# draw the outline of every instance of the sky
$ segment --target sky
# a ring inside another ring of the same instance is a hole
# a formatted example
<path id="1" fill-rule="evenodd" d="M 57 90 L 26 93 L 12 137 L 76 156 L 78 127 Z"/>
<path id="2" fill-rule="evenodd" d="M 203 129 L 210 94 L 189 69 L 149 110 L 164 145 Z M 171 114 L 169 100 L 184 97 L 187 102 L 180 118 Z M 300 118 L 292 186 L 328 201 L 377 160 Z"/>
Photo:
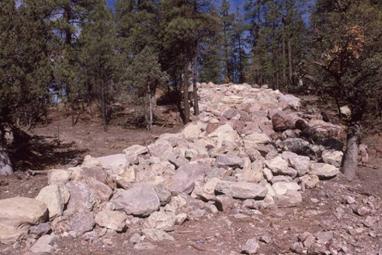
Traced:
<path id="1" fill-rule="evenodd" d="M 232 0 L 230 1 L 231 5 L 231 9 L 232 11 L 236 11 L 238 7 L 241 8 L 242 8 L 244 1 L 245 0 Z M 109 6 L 111 7 L 115 4 L 116 0 L 107 0 Z M 221 0 L 214 0 L 218 5 L 219 7 L 220 5 Z"/>

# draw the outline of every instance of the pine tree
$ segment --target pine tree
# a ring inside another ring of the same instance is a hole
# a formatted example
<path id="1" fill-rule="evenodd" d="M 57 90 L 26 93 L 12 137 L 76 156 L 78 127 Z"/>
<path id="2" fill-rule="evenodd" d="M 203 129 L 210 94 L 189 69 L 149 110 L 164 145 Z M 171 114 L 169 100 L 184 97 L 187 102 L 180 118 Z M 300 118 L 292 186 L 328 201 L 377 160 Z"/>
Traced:
<path id="1" fill-rule="evenodd" d="M 115 28 L 111 12 L 106 5 L 105 1 L 101 0 L 98 0 L 93 10 L 90 11 L 88 20 L 82 29 L 80 38 L 81 48 L 81 53 L 82 81 L 85 87 L 90 85 L 90 90 L 94 93 L 99 103 L 100 109 L 105 130 L 111 117 L 111 105 L 113 97 L 113 89 L 115 70 L 115 46 L 116 42 L 115 33 Z"/>
<path id="2" fill-rule="evenodd" d="M 195 69 L 198 45 L 202 38 L 209 36 L 213 32 L 211 23 L 216 22 L 208 15 L 209 5 L 208 1 L 202 0 L 195 0 L 191 1 L 181 0 L 163 0 L 161 3 L 161 44 L 162 48 L 160 57 L 160 61 L 164 70 L 170 75 L 171 80 L 175 82 L 175 88 L 179 91 L 182 98 L 178 103 L 184 122 L 187 123 L 190 118 L 189 86 L 191 80 L 195 81 L 197 79 L 191 78 L 192 74 L 195 77 Z M 193 99 L 194 113 L 198 115 L 198 102 L 196 82 L 193 82 Z M 194 70 L 192 67 L 194 64 Z"/>
<path id="3" fill-rule="evenodd" d="M 225 68 L 224 73 L 224 77 L 225 82 L 232 82 L 233 80 L 233 75 L 232 58 L 231 60 L 233 48 L 232 50 L 233 25 L 234 21 L 234 17 L 230 12 L 230 5 L 229 1 L 225 0 L 223 0 L 222 3 L 220 10 L 220 14 L 222 25 L 223 48 L 224 54 L 224 64 Z"/>
<path id="4" fill-rule="evenodd" d="M 52 78 L 51 61 L 50 57 L 51 49 L 52 34 L 50 21 L 45 18 L 50 16 L 52 11 L 52 7 L 49 2 L 26 0 L 16 8 L 14 1 L 8 0 L 0 2 L 0 113 L 0 124 L 1 128 L 5 123 L 13 124 L 32 125 L 41 118 L 45 111 L 47 104 L 48 89 Z"/>

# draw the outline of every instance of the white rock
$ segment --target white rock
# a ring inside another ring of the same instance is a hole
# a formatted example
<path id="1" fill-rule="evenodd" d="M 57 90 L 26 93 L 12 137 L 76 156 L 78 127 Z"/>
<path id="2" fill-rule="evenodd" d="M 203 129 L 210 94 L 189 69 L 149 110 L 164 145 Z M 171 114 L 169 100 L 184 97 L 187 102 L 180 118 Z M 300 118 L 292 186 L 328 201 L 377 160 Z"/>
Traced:
<path id="1" fill-rule="evenodd" d="M 173 231 L 176 223 L 176 216 L 174 212 L 157 211 L 157 212 L 152 213 L 147 219 L 146 226 L 149 228 L 159 229 L 165 231 Z"/>
<path id="2" fill-rule="evenodd" d="M 246 243 L 242 246 L 241 251 L 242 249 L 242 253 L 251 255 L 252 254 L 256 254 L 259 247 L 259 245 L 256 239 L 254 238 L 246 241 Z"/>
<path id="3" fill-rule="evenodd" d="M 343 154 L 343 152 L 339 151 L 327 150 L 322 152 L 322 158 L 325 163 L 330 164 L 336 167 L 340 167 L 342 162 Z"/>
<path id="4" fill-rule="evenodd" d="M 56 169 L 48 172 L 48 184 L 52 185 L 54 184 L 58 185 L 67 183 L 70 180 L 71 176 L 71 171 L 69 170 Z"/>
<path id="5" fill-rule="evenodd" d="M 54 251 L 54 247 L 52 245 L 53 240 L 54 242 L 55 236 L 53 235 L 43 235 L 33 244 L 30 250 L 34 253 L 39 254 L 46 253 L 50 254 Z"/>
<path id="6" fill-rule="evenodd" d="M 276 194 L 277 195 L 283 195 L 287 193 L 289 191 L 297 191 L 301 189 L 301 188 L 297 183 L 293 182 L 277 182 L 273 184 L 272 187 Z"/>
<path id="7" fill-rule="evenodd" d="M 126 226 L 126 222 L 127 216 L 124 212 L 120 211 L 113 211 L 108 209 L 104 209 L 96 214 L 95 219 L 95 221 L 99 226 L 103 227 L 120 232 L 124 230 Z"/>
<path id="8" fill-rule="evenodd" d="M 142 232 L 147 238 L 155 242 L 166 241 L 175 241 L 174 237 L 173 237 L 164 231 L 159 229 L 143 229 Z"/>
<path id="9" fill-rule="evenodd" d="M 312 163 L 310 169 L 310 174 L 316 175 L 321 179 L 329 179 L 335 177 L 338 173 L 339 175 L 339 169 L 336 167 L 332 165 L 324 163 Z"/>
<path id="10" fill-rule="evenodd" d="M 61 185 L 50 185 L 41 189 L 38 195 L 37 194 L 36 200 L 38 200 L 46 204 L 48 208 L 49 212 L 49 218 L 51 219 L 62 215 L 64 210 L 65 205 L 69 202 L 70 194 L 68 190 L 65 186 Z"/>
<path id="11" fill-rule="evenodd" d="M 41 222 L 45 222 L 48 218 L 48 209 L 46 205 L 42 202 L 35 199 L 21 197 L 12 198 L 0 200 L 0 243 L 9 243 L 16 240 L 19 236 L 26 233 L 29 226 L 37 224 Z"/>
<path id="12" fill-rule="evenodd" d="M 218 182 L 215 188 L 215 191 L 227 195 L 240 199 L 263 199 L 267 193 L 267 190 L 265 186 L 257 183 L 239 182 L 222 181 Z"/>

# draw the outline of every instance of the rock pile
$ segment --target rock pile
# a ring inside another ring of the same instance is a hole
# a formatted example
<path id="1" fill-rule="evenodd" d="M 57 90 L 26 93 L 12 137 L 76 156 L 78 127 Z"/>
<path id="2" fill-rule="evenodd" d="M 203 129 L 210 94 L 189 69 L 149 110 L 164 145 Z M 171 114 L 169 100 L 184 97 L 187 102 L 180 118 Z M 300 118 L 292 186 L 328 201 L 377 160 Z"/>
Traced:
<path id="1" fill-rule="evenodd" d="M 342 152 L 338 151 L 343 137 L 343 127 L 322 121 L 319 114 L 300 112 L 301 104 L 298 98 L 265 88 L 254 88 L 248 85 L 227 85 L 200 84 L 200 116 L 177 134 L 163 134 L 153 143 L 147 146 L 133 145 L 119 154 L 96 158 L 86 156 L 81 166 L 65 169 L 50 170 L 48 177 L 48 185 L 42 189 L 36 198 L 13 198 L 0 201 L 0 242 L 10 242 L 28 233 L 35 238 L 42 236 L 38 248 L 44 240 L 51 241 L 45 234 L 51 229 L 56 236 L 89 236 L 100 228 L 121 232 L 127 229 L 138 229 L 137 234 L 132 236 L 132 242 L 139 248 L 146 246 L 142 239 L 159 240 L 175 240 L 169 233 L 186 220 L 192 220 L 221 211 L 262 209 L 274 206 L 285 207 L 294 206 L 302 201 L 301 192 L 308 188 L 314 188 L 320 181 L 335 177 L 338 173 L 342 158 Z M 257 244 L 249 242 L 243 249 L 250 253 L 257 248 Z"/>

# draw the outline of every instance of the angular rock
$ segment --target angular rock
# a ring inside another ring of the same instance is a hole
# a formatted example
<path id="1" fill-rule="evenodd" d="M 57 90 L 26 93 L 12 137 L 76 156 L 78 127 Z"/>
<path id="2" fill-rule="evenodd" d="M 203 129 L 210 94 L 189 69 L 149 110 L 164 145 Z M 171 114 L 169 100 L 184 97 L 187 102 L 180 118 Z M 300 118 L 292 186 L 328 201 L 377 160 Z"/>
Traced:
<path id="1" fill-rule="evenodd" d="M 38 254 L 42 254 L 46 253 L 50 254 L 54 251 L 54 247 L 52 245 L 53 240 L 54 242 L 55 236 L 53 235 L 43 235 L 45 236 L 41 236 L 32 246 L 30 250 L 31 250 L 31 252 Z"/>
<path id="2" fill-rule="evenodd" d="M 156 211 L 158 212 L 153 212 L 147 219 L 146 226 L 149 228 L 159 229 L 165 231 L 173 231 L 176 223 L 176 216 L 174 212 Z"/>
<path id="3" fill-rule="evenodd" d="M 66 209 L 64 214 L 67 215 L 73 214 L 73 213 L 81 211 L 91 211 L 96 201 L 95 193 L 94 195 L 89 189 L 88 185 L 82 182 L 76 181 L 71 181 L 65 185 L 69 191 L 70 194 L 70 198 Z"/>
<path id="4" fill-rule="evenodd" d="M 65 184 L 70 180 L 71 176 L 71 171 L 67 170 L 56 169 L 54 170 L 50 170 L 52 171 L 48 172 L 48 184 L 50 185 L 57 184 L 55 185 Z"/>
<path id="5" fill-rule="evenodd" d="M 100 182 L 105 183 L 107 179 L 107 173 L 103 167 L 99 166 L 93 166 L 91 167 L 78 167 L 72 168 L 72 179 L 78 181 L 85 180 L 83 179 L 88 179 L 92 178 Z"/>
<path id="6" fill-rule="evenodd" d="M 148 152 L 148 148 L 146 146 L 138 145 L 133 145 L 122 151 L 125 153 L 127 164 L 134 164 L 138 163 L 138 156 L 145 154 Z"/>
<path id="7" fill-rule="evenodd" d="M 70 194 L 68 190 L 65 186 L 61 185 L 50 185 L 41 189 L 38 195 L 37 194 L 36 200 L 38 200 L 46 204 L 48 208 L 49 214 L 49 218 L 51 219 L 57 216 L 61 216 L 63 213 L 65 205 L 69 202 Z"/>
<path id="8" fill-rule="evenodd" d="M 96 214 L 95 219 L 95 221 L 99 226 L 107 228 L 115 231 L 120 232 L 124 230 L 126 226 L 126 222 L 127 216 L 124 212 L 118 211 L 113 211 L 108 209 L 104 209 Z"/>
<path id="9" fill-rule="evenodd" d="M 192 192 L 196 180 L 203 177 L 210 168 L 207 164 L 198 162 L 191 162 L 191 163 L 184 165 L 177 170 L 175 175 L 169 178 L 166 183 L 166 188 L 173 194 L 185 193 L 189 194 Z"/>
<path id="10" fill-rule="evenodd" d="M 80 236 L 87 232 L 92 231 L 95 225 L 94 214 L 90 211 L 78 211 L 68 217 L 67 224 L 68 230 L 71 234 L 75 236 L 75 237 Z"/>
<path id="11" fill-rule="evenodd" d="M 295 182 L 277 182 L 273 184 L 272 187 L 276 194 L 277 195 L 283 195 L 287 193 L 289 191 L 296 191 L 301 190 L 301 187 Z"/>
<path id="12" fill-rule="evenodd" d="M 335 166 L 324 163 L 312 163 L 310 169 L 310 174 L 316 175 L 321 179 L 329 179 L 334 177 L 338 175 L 336 174 L 339 174 L 339 169 L 336 167 Z"/>
<path id="13" fill-rule="evenodd" d="M 191 141 L 196 139 L 200 136 L 202 132 L 201 127 L 199 124 L 200 123 L 191 123 L 184 127 L 182 133 L 184 137 L 184 138 Z"/>
<path id="14" fill-rule="evenodd" d="M 149 145 L 148 147 L 150 155 L 156 157 L 160 158 L 162 160 L 167 160 L 173 157 L 173 148 L 170 142 L 169 142 L 165 140 L 158 140 L 154 143 Z"/>
<path id="15" fill-rule="evenodd" d="M 246 243 L 242 246 L 241 251 L 242 253 L 252 255 L 252 254 L 256 254 L 259 247 L 259 245 L 256 239 L 254 238 L 246 241 Z"/>
<path id="16" fill-rule="evenodd" d="M 231 196 L 234 198 L 241 199 L 263 199 L 267 193 L 267 191 L 266 187 L 260 184 L 244 182 L 235 182 L 225 181 L 221 181 L 219 182 L 218 182 L 215 188 L 215 192 Z"/>
<path id="17" fill-rule="evenodd" d="M 282 156 L 278 156 L 270 160 L 266 160 L 265 163 L 267 167 L 271 170 L 272 170 L 272 173 L 276 175 L 286 175 L 294 177 L 297 175 L 297 171 L 291 168 L 289 168 L 288 162 L 281 157 Z"/>
<path id="18" fill-rule="evenodd" d="M 97 159 L 101 164 L 102 167 L 112 173 L 117 173 L 126 168 L 128 163 L 126 157 L 126 155 L 121 153 L 122 154 L 117 154 L 100 157 L 97 158 Z M 97 179 L 100 181 L 103 181 L 99 179 Z"/>
<path id="19" fill-rule="evenodd" d="M 171 193 L 164 185 L 160 184 L 158 186 L 157 184 L 154 188 L 157 194 L 160 201 L 161 206 L 163 206 L 170 202 L 171 198 Z"/>
<path id="20" fill-rule="evenodd" d="M 8 243 L 14 241 L 21 235 L 26 233 L 30 225 L 34 225 L 39 223 L 44 222 L 48 219 L 48 209 L 46 205 L 42 202 L 35 199 L 21 197 L 12 198 L 0 200 L 0 243 Z"/>
<path id="21" fill-rule="evenodd" d="M 5 150 L 0 147 L 0 176 L 2 176 L 11 175 L 13 172 L 13 170 L 11 162 L 9 157 Z M 1 132 L 0 135 L 2 135 Z"/>
<path id="22" fill-rule="evenodd" d="M 300 192 L 293 190 L 288 190 L 287 192 L 281 195 L 279 195 L 275 196 L 275 200 L 278 207 L 294 207 L 301 203 L 302 201 L 302 196 Z"/>
<path id="23" fill-rule="evenodd" d="M 111 199 L 111 203 L 112 203 L 116 210 L 124 210 L 127 214 L 131 214 L 137 216 L 148 216 L 153 212 L 159 209 L 160 205 L 160 201 L 156 192 L 152 186 L 148 184 L 143 183 L 141 184 L 137 184 L 128 190 L 124 190 L 118 189 Z"/>
<path id="24" fill-rule="evenodd" d="M 297 170 L 299 176 L 303 176 L 304 175 L 309 171 L 310 163 L 310 158 L 306 156 L 300 156 L 295 153 L 291 152 L 284 152 L 283 151 L 282 156 L 285 160 L 288 160 L 290 166 L 296 170 Z"/>
<path id="25" fill-rule="evenodd" d="M 223 155 L 219 155 L 216 159 L 216 163 L 218 167 L 238 167 L 242 168 L 244 163 L 244 160 L 241 158 L 235 155 L 225 154 L 221 154 Z"/>
<path id="26" fill-rule="evenodd" d="M 308 155 L 312 154 L 312 150 L 311 150 L 309 142 L 308 142 L 301 138 L 287 138 L 282 142 L 282 146 L 284 150 L 290 151 L 296 153 L 300 155 Z"/>
<path id="27" fill-rule="evenodd" d="M 301 177 L 300 176 L 301 185 L 306 188 L 310 188 L 311 189 L 317 186 L 319 182 L 319 177 L 317 175 L 313 175 L 309 174 L 310 175 L 305 175 Z"/>
<path id="28" fill-rule="evenodd" d="M 336 167 L 340 167 L 342 162 L 343 154 L 344 153 L 340 151 L 326 150 L 327 151 L 323 151 L 322 156 L 323 161 L 328 164 L 330 164 Z"/>
<path id="29" fill-rule="evenodd" d="M 232 149 L 237 148 L 241 141 L 240 137 L 236 131 L 228 124 L 223 125 L 217 128 L 211 133 L 207 136 L 215 140 L 216 146 L 216 148 L 219 149 L 223 147 L 225 147 L 229 149 Z"/>
<path id="30" fill-rule="evenodd" d="M 295 129 L 296 117 L 291 115 L 292 114 L 287 114 L 283 112 L 276 112 L 272 117 L 272 121 L 273 129 L 277 132 L 282 132 L 288 129 Z"/>

